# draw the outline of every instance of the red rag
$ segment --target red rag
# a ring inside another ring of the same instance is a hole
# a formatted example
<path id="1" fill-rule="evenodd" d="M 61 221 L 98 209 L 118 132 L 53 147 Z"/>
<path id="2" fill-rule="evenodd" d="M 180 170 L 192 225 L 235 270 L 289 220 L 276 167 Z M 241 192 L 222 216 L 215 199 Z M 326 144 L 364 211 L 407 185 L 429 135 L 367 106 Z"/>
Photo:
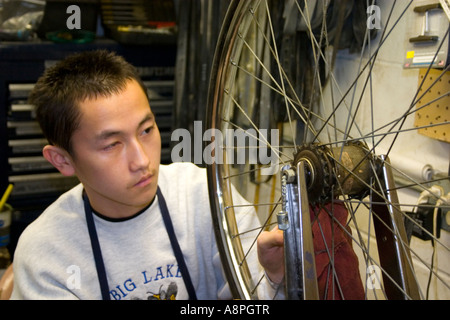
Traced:
<path id="1" fill-rule="evenodd" d="M 365 296 L 359 269 L 358 259 L 352 247 L 351 231 L 347 224 L 348 212 L 345 206 L 339 203 L 329 203 L 321 207 L 311 208 L 311 212 L 312 229 L 315 253 L 315 259 L 320 298 L 327 300 L 329 299 L 338 300 L 344 299 L 349 300 L 362 300 Z M 334 271 L 331 261 L 334 258 Z"/>

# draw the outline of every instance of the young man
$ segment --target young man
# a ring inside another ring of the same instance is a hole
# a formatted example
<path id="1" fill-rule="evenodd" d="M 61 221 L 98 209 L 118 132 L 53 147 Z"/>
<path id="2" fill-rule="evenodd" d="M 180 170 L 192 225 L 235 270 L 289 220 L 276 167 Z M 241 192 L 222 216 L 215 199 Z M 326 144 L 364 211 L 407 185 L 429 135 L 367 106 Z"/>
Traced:
<path id="1" fill-rule="evenodd" d="M 43 156 L 65 176 L 76 175 L 82 183 L 64 194 L 24 231 L 20 238 L 14 257 L 14 283 L 12 299 L 231 299 L 221 267 L 212 226 L 205 171 L 191 164 L 183 163 L 160 166 L 161 140 L 155 118 L 148 101 L 145 89 L 134 68 L 120 57 L 105 51 L 92 51 L 71 56 L 46 71 L 37 83 L 29 99 L 36 107 L 37 118 L 49 143 L 43 150 Z M 261 235 L 258 244 L 258 254 L 268 277 L 274 282 L 280 282 L 283 276 L 282 249 L 282 235 L 275 231 Z M 273 284 L 266 280 L 258 293 L 261 298 L 271 298 L 274 293 Z M 253 211 L 241 210 L 239 223 L 244 226 L 253 224 Z M 250 267 L 255 269 L 259 267 L 255 254 L 250 261 Z"/>

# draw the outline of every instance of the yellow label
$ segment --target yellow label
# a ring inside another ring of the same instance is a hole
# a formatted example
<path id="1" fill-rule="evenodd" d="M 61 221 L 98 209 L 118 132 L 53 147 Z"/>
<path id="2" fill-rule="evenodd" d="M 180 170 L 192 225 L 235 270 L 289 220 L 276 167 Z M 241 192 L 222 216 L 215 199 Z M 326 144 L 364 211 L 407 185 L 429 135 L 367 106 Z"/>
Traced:
<path id="1" fill-rule="evenodd" d="M 406 57 L 407 59 L 411 59 L 414 58 L 415 52 L 416 51 L 408 51 Z"/>

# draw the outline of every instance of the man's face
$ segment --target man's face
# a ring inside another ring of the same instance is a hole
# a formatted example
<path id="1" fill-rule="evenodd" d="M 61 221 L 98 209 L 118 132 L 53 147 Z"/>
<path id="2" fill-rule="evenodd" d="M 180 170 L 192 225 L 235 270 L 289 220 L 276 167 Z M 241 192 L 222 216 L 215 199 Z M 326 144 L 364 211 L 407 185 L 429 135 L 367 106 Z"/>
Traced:
<path id="1" fill-rule="evenodd" d="M 161 151 L 161 141 L 160 134 L 146 96 L 136 81 L 130 80 L 122 92 L 106 98 L 102 97 L 81 102 L 79 106 L 82 114 L 79 127 L 74 133 L 72 138 L 73 152 L 72 162 L 76 175 L 83 184 L 93 208 L 104 215 L 117 218 L 130 216 L 150 204 L 156 193 Z"/>

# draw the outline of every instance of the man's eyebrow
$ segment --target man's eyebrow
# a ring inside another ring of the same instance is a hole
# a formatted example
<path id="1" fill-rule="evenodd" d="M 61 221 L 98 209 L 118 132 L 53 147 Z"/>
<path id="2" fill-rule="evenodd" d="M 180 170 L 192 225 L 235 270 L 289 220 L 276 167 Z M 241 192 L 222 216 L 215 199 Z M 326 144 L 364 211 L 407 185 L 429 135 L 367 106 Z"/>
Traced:
<path id="1" fill-rule="evenodd" d="M 116 136 L 123 134 L 123 132 L 122 131 L 110 130 L 105 130 L 96 135 L 95 140 L 101 141 L 102 140 L 106 140 L 111 137 Z M 138 127 L 140 127 L 147 122 L 156 120 L 154 114 L 150 112 L 141 120 Z"/>
<path id="2" fill-rule="evenodd" d="M 142 120 L 139 124 L 139 127 L 146 123 L 146 122 L 153 121 L 153 122 L 155 121 L 155 117 L 153 113 L 151 112 L 147 114 Z"/>
<path id="3" fill-rule="evenodd" d="M 99 141 L 103 140 L 107 140 L 108 138 L 122 134 L 122 132 L 120 131 L 114 131 L 107 130 L 103 131 L 95 136 L 95 140 Z"/>

